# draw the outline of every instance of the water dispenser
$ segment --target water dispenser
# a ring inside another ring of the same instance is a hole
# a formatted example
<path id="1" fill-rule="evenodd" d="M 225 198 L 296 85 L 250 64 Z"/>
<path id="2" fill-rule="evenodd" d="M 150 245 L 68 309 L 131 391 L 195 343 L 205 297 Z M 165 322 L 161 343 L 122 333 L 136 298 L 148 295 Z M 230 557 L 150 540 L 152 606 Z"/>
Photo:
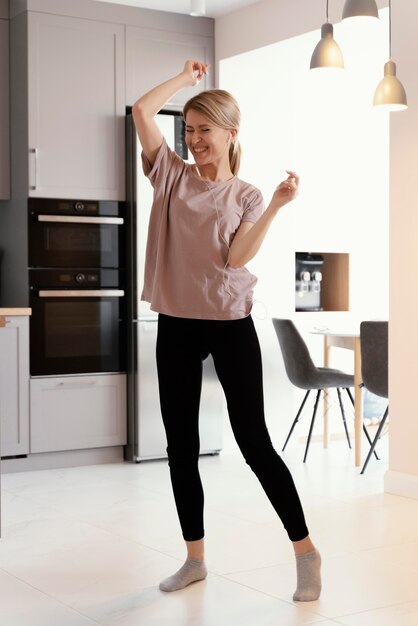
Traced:
<path id="1" fill-rule="evenodd" d="M 323 310 L 321 306 L 321 294 L 322 266 L 324 262 L 323 256 L 319 254 L 296 252 L 295 277 L 295 311 L 319 311 Z"/>

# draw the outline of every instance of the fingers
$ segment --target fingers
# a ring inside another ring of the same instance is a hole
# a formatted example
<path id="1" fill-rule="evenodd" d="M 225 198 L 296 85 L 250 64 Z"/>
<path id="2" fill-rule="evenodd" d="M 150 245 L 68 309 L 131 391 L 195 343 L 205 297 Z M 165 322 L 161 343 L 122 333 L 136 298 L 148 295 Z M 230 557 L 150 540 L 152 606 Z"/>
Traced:
<path id="1" fill-rule="evenodd" d="M 296 172 L 288 170 L 285 171 L 288 173 L 288 178 L 282 183 L 285 189 L 287 189 L 288 193 L 291 194 L 296 195 L 298 191 L 299 181 L 300 183 L 300 178 Z"/>
<path id="2" fill-rule="evenodd" d="M 208 64 L 205 64 L 197 61 L 193 61 L 193 69 L 194 71 L 198 71 L 206 74 L 207 68 L 208 68 Z"/>
<path id="3" fill-rule="evenodd" d="M 298 188 L 300 179 L 298 175 L 294 171 L 286 170 L 288 177 L 284 180 L 277 186 L 275 191 L 273 195 L 273 203 L 278 203 L 279 207 L 283 206 L 289 202 L 293 201 L 297 197 L 298 193 Z"/>
<path id="4" fill-rule="evenodd" d="M 290 200 L 295 198 L 298 194 L 298 190 L 299 178 L 296 173 L 290 171 L 287 179 L 283 181 L 277 186 L 276 191 L 278 191 L 280 196 L 281 195 L 286 197 Z"/>
<path id="5" fill-rule="evenodd" d="M 208 66 L 208 64 L 203 63 L 199 61 L 190 59 L 186 62 L 185 67 L 192 71 L 196 79 L 200 80 L 204 77 L 203 76 L 207 74 Z"/>
<path id="6" fill-rule="evenodd" d="M 299 186 L 300 178 L 296 172 L 288 170 L 285 171 L 289 174 L 288 179 L 289 180 L 293 179 L 297 186 L 298 184 Z"/>

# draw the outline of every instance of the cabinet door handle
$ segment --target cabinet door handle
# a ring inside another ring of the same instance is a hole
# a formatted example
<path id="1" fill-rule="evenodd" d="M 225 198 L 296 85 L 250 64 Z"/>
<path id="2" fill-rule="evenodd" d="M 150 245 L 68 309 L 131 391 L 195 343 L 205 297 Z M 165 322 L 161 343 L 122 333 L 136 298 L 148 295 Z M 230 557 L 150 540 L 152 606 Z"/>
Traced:
<path id="1" fill-rule="evenodd" d="M 81 381 L 77 380 L 79 381 L 66 381 L 60 382 L 59 381 L 58 386 L 92 386 L 96 385 L 98 381 L 96 380 Z"/>
<path id="2" fill-rule="evenodd" d="M 37 188 L 38 168 L 38 149 L 36 148 L 29 148 L 29 153 L 33 155 L 33 159 L 34 167 L 33 165 L 34 179 L 33 184 L 29 185 L 31 190 L 36 190 Z"/>

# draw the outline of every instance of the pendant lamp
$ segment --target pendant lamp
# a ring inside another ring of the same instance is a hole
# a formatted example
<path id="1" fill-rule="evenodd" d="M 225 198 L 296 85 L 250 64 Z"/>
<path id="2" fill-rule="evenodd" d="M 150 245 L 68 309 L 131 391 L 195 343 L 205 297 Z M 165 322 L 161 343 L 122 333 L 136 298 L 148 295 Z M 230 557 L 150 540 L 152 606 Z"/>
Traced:
<path id="1" fill-rule="evenodd" d="M 191 0 L 190 5 L 190 15 L 193 16 L 204 16 L 206 12 L 205 5 L 205 0 Z"/>
<path id="2" fill-rule="evenodd" d="M 402 84 L 396 76 L 396 65 L 391 57 L 391 0 L 389 0 L 389 59 L 384 66 L 384 77 L 377 86 L 374 97 L 373 105 L 391 111 L 397 111 L 407 109 L 407 98 L 405 90 Z"/>
<path id="3" fill-rule="evenodd" d="M 379 18 L 378 8 L 375 0 L 346 0 L 343 8 L 342 19 L 357 18 L 355 17 L 366 18 Z"/>
<path id="4" fill-rule="evenodd" d="M 333 26 L 328 19 L 328 0 L 326 0 L 326 23 L 323 24 L 321 28 L 321 39 L 316 46 L 311 57 L 310 69 L 329 68 L 335 68 L 344 69 L 344 64 L 343 57 L 339 47 L 333 36 Z"/>

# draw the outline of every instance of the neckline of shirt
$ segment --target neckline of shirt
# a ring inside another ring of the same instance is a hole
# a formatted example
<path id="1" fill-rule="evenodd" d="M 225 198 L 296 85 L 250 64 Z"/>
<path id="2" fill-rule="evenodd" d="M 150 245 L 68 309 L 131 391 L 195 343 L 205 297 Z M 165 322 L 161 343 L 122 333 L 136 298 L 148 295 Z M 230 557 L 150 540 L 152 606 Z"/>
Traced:
<path id="1" fill-rule="evenodd" d="M 193 164 L 189 164 L 189 170 L 194 180 L 198 181 L 202 185 L 206 188 L 226 186 L 232 184 L 237 178 L 235 174 L 230 178 L 224 181 L 212 181 L 204 179 L 196 172 L 196 166 Z"/>

